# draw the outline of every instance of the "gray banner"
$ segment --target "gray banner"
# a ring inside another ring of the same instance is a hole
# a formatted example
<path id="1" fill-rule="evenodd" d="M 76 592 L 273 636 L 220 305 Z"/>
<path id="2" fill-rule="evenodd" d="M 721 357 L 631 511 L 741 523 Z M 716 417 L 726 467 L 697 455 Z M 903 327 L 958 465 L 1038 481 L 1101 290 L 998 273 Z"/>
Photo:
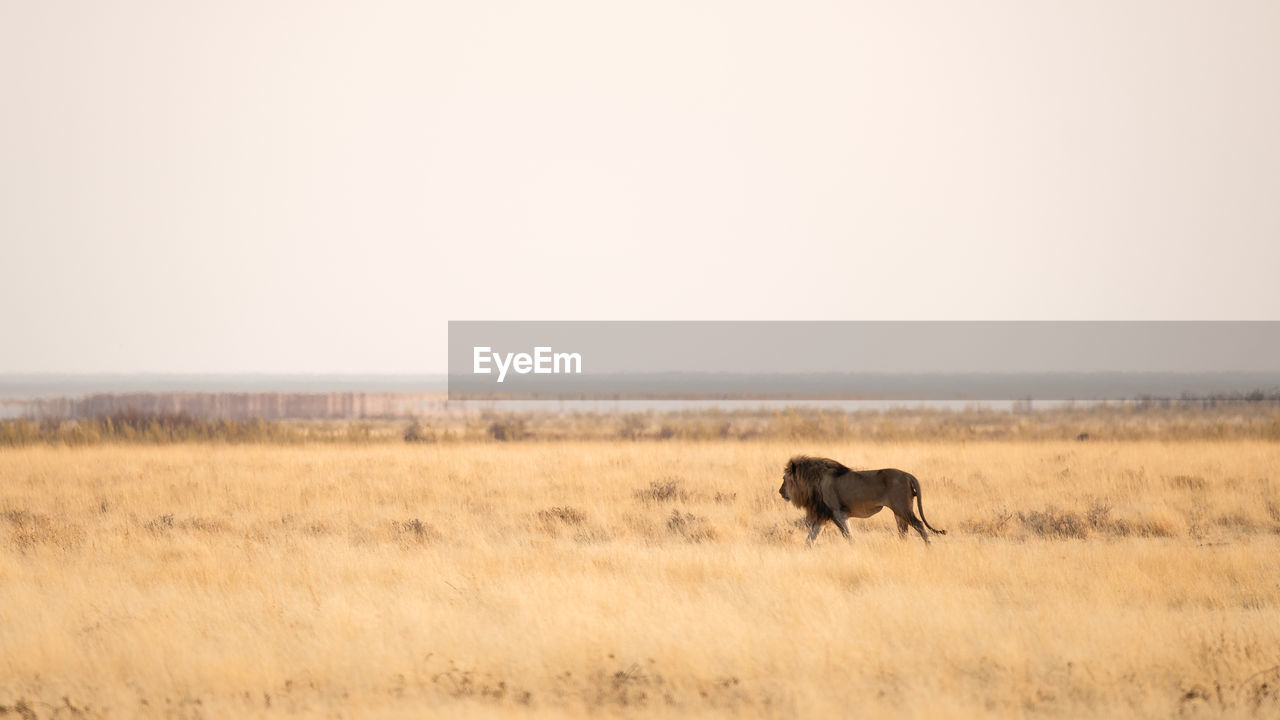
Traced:
<path id="1" fill-rule="evenodd" d="M 1091 400 L 1240 394 L 1280 389 L 1280 322 L 664 322 L 564 322 L 454 321 L 449 323 L 449 399 L 756 398 L 915 400 Z"/>

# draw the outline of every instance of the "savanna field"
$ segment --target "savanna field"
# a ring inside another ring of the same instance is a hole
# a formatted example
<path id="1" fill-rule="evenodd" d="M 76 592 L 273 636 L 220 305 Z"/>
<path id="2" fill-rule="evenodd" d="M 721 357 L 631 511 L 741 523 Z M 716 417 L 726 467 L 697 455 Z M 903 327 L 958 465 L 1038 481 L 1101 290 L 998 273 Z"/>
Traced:
<path id="1" fill-rule="evenodd" d="M 736 717 L 1280 717 L 1280 443 L 1261 439 L 1158 441 L 651 441 L 606 441 L 301 444 L 38 444 L 0 449 L 0 717 L 564 717 L 698 715 Z M 920 478 L 927 520 L 949 532 L 926 547 L 915 534 L 899 540 L 890 511 L 852 522 L 848 542 L 829 526 L 808 549 L 800 512 L 777 495 L 784 462 L 799 452 L 832 456 L 856 468 L 900 467 Z"/>

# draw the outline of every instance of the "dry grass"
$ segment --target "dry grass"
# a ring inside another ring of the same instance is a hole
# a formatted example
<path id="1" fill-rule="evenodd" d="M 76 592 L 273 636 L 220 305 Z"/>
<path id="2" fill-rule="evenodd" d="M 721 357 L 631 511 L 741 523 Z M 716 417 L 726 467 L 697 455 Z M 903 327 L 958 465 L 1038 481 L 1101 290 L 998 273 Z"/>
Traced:
<path id="1" fill-rule="evenodd" d="M 1280 445 L 1262 442 L 808 444 L 668 441 L 664 442 L 307 446 L 28 447 L 0 451 L 0 717 L 356 715 L 360 717 L 634 715 L 985 717 L 1184 716 L 1276 717 L 1280 709 L 1280 465 Z M 900 541 L 888 514 L 857 522 L 848 543 L 829 529 L 807 550 L 797 512 L 776 495 L 782 463 L 796 451 L 827 454 L 861 467 L 898 466 L 921 477 L 930 522 L 951 532 L 928 548 L 916 538 Z"/>

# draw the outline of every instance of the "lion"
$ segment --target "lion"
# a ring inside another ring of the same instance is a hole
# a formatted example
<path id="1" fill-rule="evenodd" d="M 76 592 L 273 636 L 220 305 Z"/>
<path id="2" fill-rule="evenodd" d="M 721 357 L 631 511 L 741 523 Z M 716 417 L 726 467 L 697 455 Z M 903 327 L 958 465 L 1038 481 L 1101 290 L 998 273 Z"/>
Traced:
<path id="1" fill-rule="evenodd" d="M 812 544 L 826 521 L 833 521 L 844 537 L 850 537 L 846 521 L 848 517 L 869 518 L 887 506 L 895 513 L 900 537 L 905 537 L 908 527 L 914 528 L 927 544 L 929 540 L 925 527 L 941 536 L 946 532 L 933 527 L 924 518 L 919 481 L 911 474 L 895 469 L 855 471 L 834 460 L 800 455 L 791 458 L 786 467 L 779 492 L 783 499 L 806 511 L 810 529 L 806 543 Z M 918 519 L 910 506 L 913 496 L 921 515 Z"/>

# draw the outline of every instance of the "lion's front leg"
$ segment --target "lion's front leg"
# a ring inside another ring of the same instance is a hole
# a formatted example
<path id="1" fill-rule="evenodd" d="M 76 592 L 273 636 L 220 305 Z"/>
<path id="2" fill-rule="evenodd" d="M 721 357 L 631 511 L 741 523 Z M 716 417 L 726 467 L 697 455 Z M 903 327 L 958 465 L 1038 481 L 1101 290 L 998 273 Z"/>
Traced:
<path id="1" fill-rule="evenodd" d="M 850 538 L 850 533 L 846 522 L 847 516 L 842 510 L 834 510 L 832 513 L 833 519 L 839 530 L 845 538 Z"/>
<path id="2" fill-rule="evenodd" d="M 821 530 L 822 526 L 822 520 L 812 521 L 806 542 L 807 545 L 811 545 Z"/>
<path id="3" fill-rule="evenodd" d="M 843 504 L 832 481 L 824 482 L 821 488 L 821 499 L 829 511 L 832 519 L 844 537 L 848 538 L 850 535 L 846 521 L 849 515 L 844 511 Z"/>

